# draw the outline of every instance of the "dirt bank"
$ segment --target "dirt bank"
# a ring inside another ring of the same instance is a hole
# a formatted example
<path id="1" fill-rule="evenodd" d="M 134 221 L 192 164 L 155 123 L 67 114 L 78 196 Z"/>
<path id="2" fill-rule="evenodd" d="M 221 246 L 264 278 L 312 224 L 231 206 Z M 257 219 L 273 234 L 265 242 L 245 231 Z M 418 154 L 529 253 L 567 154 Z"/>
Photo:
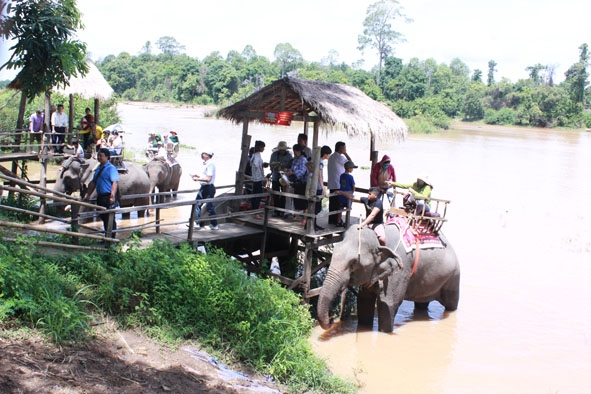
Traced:
<path id="1" fill-rule="evenodd" d="M 175 350 L 158 344 L 137 332 L 118 330 L 113 322 L 105 321 L 98 325 L 96 338 L 87 344 L 60 348 L 34 335 L 19 335 L 15 337 L 14 333 L 0 328 L 0 393 L 48 393 L 63 394 L 94 393 L 98 394 L 127 393 L 135 394 L 156 393 L 228 393 L 237 394 L 260 393 L 281 393 L 277 386 L 264 377 L 238 372 L 227 368 L 193 344 L 184 343 Z"/>

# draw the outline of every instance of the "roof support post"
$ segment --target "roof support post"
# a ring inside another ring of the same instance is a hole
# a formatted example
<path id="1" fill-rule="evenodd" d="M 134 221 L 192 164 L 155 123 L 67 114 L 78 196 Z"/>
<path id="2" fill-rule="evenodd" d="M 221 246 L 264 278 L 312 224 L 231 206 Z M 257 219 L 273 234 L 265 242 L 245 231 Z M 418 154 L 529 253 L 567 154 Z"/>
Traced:
<path id="1" fill-rule="evenodd" d="M 249 121 L 248 116 L 244 116 L 242 120 L 243 124 L 242 138 L 241 149 L 241 156 L 239 168 L 236 175 L 236 180 L 235 184 L 236 186 L 235 195 L 243 195 L 244 180 L 246 165 L 247 161 L 248 153 L 250 146 L 251 136 L 248 135 L 248 131 Z"/>

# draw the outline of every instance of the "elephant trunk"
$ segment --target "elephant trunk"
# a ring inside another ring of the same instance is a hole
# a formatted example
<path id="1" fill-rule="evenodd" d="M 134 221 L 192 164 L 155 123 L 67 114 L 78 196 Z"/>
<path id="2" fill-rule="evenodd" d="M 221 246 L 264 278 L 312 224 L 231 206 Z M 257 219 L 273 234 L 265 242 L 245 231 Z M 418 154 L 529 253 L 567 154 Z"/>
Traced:
<path id="1" fill-rule="evenodd" d="M 339 273 L 334 270 L 329 270 L 326 277 L 320 293 L 317 308 L 317 317 L 321 327 L 326 330 L 330 328 L 331 324 L 329 320 L 329 312 L 331 304 L 337 294 L 344 290 L 349 279 L 349 275 L 348 274 Z"/>

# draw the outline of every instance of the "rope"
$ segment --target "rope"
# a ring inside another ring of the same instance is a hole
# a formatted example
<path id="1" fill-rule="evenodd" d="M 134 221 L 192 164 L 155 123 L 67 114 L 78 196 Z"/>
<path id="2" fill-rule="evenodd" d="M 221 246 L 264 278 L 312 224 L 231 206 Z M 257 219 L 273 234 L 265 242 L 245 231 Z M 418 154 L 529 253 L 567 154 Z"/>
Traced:
<path id="1" fill-rule="evenodd" d="M 362 261 L 361 260 L 361 228 L 359 224 L 358 226 L 358 262 Z M 359 218 L 360 220 L 360 225 L 362 222 L 362 218 L 361 213 Z"/>

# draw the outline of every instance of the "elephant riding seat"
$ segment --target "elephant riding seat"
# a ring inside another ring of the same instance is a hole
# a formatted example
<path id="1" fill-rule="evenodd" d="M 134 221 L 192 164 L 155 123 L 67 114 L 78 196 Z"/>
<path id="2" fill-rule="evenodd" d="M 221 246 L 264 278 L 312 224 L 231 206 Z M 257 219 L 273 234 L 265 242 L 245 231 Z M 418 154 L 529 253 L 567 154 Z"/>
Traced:
<path id="1" fill-rule="evenodd" d="M 429 302 L 435 300 L 442 304 L 448 312 L 456 310 L 459 302 L 460 268 L 455 252 L 443 234 L 439 233 L 439 238 L 441 243 L 440 247 L 408 249 L 404 242 L 402 229 L 395 225 L 386 225 L 386 245 L 381 247 L 374 231 L 365 227 L 360 230 L 354 225 L 346 231 L 342 242 L 335 244 L 330 265 L 318 299 L 318 319 L 322 328 L 330 329 L 329 314 L 330 307 L 337 294 L 352 286 L 359 286 L 357 301 L 359 324 L 372 326 L 376 307 L 378 318 L 378 330 L 385 332 L 392 332 L 394 319 L 402 300 L 415 301 L 415 307 L 427 307 Z"/>

